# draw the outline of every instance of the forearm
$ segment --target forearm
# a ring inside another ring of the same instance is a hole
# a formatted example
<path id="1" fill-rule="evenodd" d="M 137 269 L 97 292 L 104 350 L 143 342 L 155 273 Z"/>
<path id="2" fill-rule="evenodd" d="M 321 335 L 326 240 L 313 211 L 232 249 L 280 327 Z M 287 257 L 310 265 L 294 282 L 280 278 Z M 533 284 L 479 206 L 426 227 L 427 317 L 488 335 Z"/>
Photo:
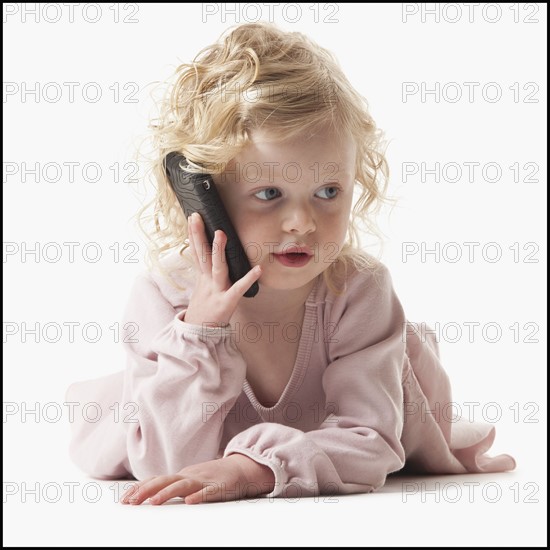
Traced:
<path id="1" fill-rule="evenodd" d="M 170 474 L 192 464 L 215 459 L 218 453 L 225 419 L 240 394 L 246 371 L 246 364 L 224 329 L 203 330 L 199 327 L 182 322 L 178 315 L 166 330 L 158 334 L 151 344 L 156 360 L 149 359 L 129 348 L 129 363 L 126 371 L 124 399 L 137 405 L 134 423 L 128 425 L 128 454 L 133 473 L 138 480 L 154 475 Z"/>
<path id="2" fill-rule="evenodd" d="M 372 492 L 384 483 L 386 475 L 401 468 L 404 462 L 404 455 L 401 448 L 394 448 L 381 435 L 369 428 L 328 428 L 316 430 L 305 433 L 297 429 L 279 424 L 263 422 L 248 429 L 234 437 L 226 447 L 225 456 L 229 457 L 234 453 L 242 453 L 261 464 L 268 464 L 275 475 L 268 497 L 300 497 L 315 496 L 319 494 L 346 494 Z"/>

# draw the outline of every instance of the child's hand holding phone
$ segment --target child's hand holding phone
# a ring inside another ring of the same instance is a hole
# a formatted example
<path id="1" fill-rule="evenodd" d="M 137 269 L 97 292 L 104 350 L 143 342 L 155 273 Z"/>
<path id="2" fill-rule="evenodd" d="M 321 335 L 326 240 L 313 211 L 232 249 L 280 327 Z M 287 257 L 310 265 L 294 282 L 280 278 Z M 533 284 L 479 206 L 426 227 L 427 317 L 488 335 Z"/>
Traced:
<path id="1" fill-rule="evenodd" d="M 197 285 L 194 290 L 186 313 L 184 321 L 191 324 L 202 325 L 220 326 L 227 325 L 244 293 L 261 277 L 261 269 L 258 265 L 236 282 L 232 283 L 229 277 L 228 265 L 225 255 L 225 246 L 228 238 L 222 230 L 216 230 L 212 248 L 208 241 L 203 220 L 199 213 L 194 213 L 188 220 L 190 250 L 198 273 Z"/>
<path id="2" fill-rule="evenodd" d="M 198 274 L 197 285 L 192 295 L 185 317 L 185 322 L 200 325 L 227 325 L 241 297 L 252 297 L 260 290 L 257 281 L 261 274 L 260 267 L 252 268 L 211 176 L 205 173 L 201 174 L 190 173 L 186 169 L 188 164 L 184 156 L 176 152 L 171 152 L 165 159 L 166 174 L 184 213 L 188 218 L 188 226 L 190 249 Z"/>

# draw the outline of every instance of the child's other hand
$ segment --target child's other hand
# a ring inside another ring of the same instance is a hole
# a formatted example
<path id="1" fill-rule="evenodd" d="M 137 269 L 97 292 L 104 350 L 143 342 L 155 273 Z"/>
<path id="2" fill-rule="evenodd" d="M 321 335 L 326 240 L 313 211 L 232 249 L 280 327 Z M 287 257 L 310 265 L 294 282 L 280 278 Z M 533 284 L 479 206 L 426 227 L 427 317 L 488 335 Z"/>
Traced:
<path id="1" fill-rule="evenodd" d="M 225 246 L 228 238 L 222 230 L 216 231 L 212 248 L 207 238 L 203 221 L 200 214 L 196 213 L 188 219 L 189 239 L 191 254 L 198 271 L 197 285 L 192 295 L 185 317 L 184 322 L 200 325 L 204 324 L 221 325 L 227 325 L 243 295 L 261 275 L 260 267 L 252 268 L 244 277 L 232 284 L 225 255 Z"/>
<path id="2" fill-rule="evenodd" d="M 186 504 L 192 504 L 233 500 L 249 497 L 255 498 L 262 494 L 267 494 L 273 490 L 275 478 L 271 469 L 254 461 L 247 456 L 235 453 L 223 458 L 190 466 L 173 475 L 156 476 L 136 483 L 122 495 L 120 502 L 124 504 L 140 504 L 149 498 L 151 504 L 161 504 L 172 498 L 183 497 Z"/>

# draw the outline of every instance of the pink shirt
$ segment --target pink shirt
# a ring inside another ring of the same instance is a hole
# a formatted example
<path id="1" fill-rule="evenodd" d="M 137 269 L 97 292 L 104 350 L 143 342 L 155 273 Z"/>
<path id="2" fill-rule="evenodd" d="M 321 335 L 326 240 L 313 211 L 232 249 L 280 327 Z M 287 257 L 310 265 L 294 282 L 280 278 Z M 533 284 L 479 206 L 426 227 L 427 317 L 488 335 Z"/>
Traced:
<path id="1" fill-rule="evenodd" d="M 127 369 L 112 375 L 71 385 L 67 391 L 67 402 L 98 403 L 102 413 L 99 421 L 87 421 L 79 414 L 72 426 L 71 455 L 76 464 L 89 475 L 100 478 L 134 477 L 139 480 L 155 475 L 176 473 L 184 467 L 239 452 L 273 469 L 276 487 L 268 496 L 312 496 L 318 494 L 372 492 L 383 485 L 388 474 L 407 467 L 410 471 L 436 473 L 494 472 L 514 469 L 514 459 L 506 454 L 491 458 L 485 454 L 495 436 L 494 426 L 462 421 L 449 422 L 448 415 L 425 414 L 451 401 L 450 383 L 440 363 L 437 345 L 431 334 L 424 337 L 411 330 L 392 285 L 390 274 L 383 263 L 373 270 L 353 271 L 347 281 L 347 291 L 340 297 L 330 291 L 320 275 L 307 300 L 303 326 L 288 328 L 287 337 L 300 339 L 293 373 L 278 403 L 268 408 L 259 403 L 246 379 L 246 364 L 234 341 L 244 335 L 243 327 L 209 328 L 184 322 L 194 280 L 176 253 L 163 260 L 168 269 L 178 269 L 176 280 L 188 287 L 186 291 L 177 290 L 161 273 L 142 273 L 132 287 L 122 326 L 129 322 L 123 341 L 127 354 Z"/>

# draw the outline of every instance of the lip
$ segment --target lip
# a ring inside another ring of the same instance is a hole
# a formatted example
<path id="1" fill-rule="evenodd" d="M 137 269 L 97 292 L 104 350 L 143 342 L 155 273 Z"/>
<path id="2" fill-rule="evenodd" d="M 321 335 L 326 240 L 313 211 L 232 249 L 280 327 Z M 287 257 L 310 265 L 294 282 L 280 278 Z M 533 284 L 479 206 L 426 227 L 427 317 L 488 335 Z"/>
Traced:
<path id="1" fill-rule="evenodd" d="M 287 245 L 283 245 L 281 252 L 277 252 L 276 255 L 282 255 L 292 253 L 301 253 L 309 255 L 307 256 L 312 256 L 313 252 L 308 246 L 295 244 L 289 244 Z"/>
<path id="2" fill-rule="evenodd" d="M 299 255 L 289 253 L 285 254 L 280 254 L 276 253 L 274 255 L 279 262 L 283 265 L 287 267 L 302 267 L 308 264 L 312 257 L 312 255 L 307 254 L 303 253 Z"/>

